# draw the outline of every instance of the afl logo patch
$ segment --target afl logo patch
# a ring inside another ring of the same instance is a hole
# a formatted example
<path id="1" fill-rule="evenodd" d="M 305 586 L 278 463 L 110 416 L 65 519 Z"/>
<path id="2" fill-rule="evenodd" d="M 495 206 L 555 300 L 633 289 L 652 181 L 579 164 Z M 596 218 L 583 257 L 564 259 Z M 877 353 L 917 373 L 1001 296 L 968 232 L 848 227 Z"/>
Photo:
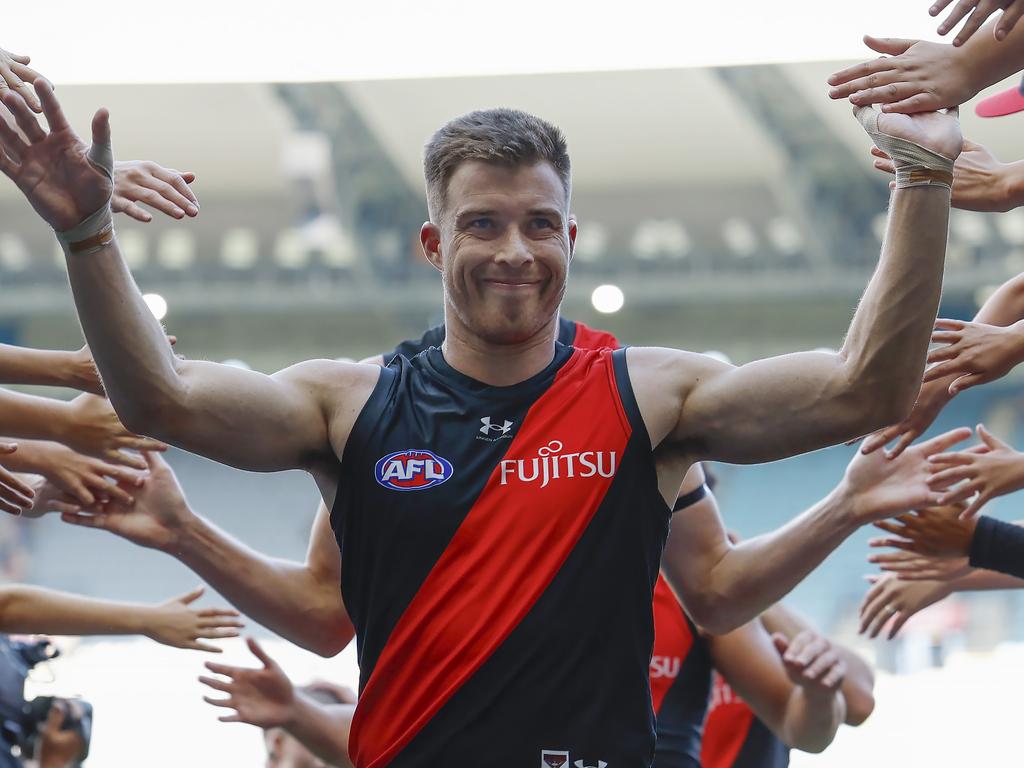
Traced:
<path id="1" fill-rule="evenodd" d="M 398 491 L 417 491 L 440 485 L 452 477 L 454 468 L 449 461 L 427 450 L 405 450 L 390 454 L 380 459 L 375 466 L 375 476 L 378 483 L 387 488 Z"/>

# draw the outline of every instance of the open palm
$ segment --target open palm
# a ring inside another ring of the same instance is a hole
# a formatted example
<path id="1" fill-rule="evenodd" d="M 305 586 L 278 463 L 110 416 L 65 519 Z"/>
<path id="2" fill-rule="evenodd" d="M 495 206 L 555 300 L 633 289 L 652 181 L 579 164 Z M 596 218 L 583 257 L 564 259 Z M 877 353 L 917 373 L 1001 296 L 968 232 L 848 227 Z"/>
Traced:
<path id="1" fill-rule="evenodd" d="M 43 128 L 21 95 L 10 90 L 3 91 L 2 103 L 14 116 L 21 135 L 4 121 L 0 120 L 0 168 L 20 189 L 37 212 L 57 231 L 69 230 L 109 203 L 113 187 L 111 166 L 109 115 L 103 108 L 97 112 L 92 124 L 93 147 L 87 146 L 70 126 L 49 84 L 40 78 L 35 85 L 50 130 Z"/>

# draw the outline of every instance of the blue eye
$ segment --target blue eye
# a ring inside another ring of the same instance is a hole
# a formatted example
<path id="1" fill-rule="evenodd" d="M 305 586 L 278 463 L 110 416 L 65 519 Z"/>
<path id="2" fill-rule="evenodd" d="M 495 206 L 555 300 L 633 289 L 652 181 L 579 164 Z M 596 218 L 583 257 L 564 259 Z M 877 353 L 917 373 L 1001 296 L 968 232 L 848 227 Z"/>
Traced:
<path id="1" fill-rule="evenodd" d="M 541 228 L 554 228 L 554 226 L 550 219 L 543 217 L 535 217 L 533 221 L 534 226 Z"/>
<path id="2" fill-rule="evenodd" d="M 469 226 L 473 228 L 486 228 L 490 227 L 493 223 L 491 219 L 486 217 L 475 219 L 469 222 Z"/>

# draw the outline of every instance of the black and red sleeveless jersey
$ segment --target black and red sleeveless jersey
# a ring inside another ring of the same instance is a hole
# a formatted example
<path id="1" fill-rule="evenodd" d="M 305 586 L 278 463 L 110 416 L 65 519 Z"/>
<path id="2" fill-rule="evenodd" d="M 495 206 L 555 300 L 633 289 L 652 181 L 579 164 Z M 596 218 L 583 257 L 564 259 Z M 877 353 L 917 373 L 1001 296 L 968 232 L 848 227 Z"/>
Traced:
<path id="1" fill-rule="evenodd" d="M 613 335 L 604 331 L 591 328 L 583 324 L 560 317 L 558 327 L 558 341 L 565 345 L 585 349 L 619 348 L 619 343 Z M 385 364 L 399 354 L 411 359 L 424 350 L 433 347 L 441 347 L 445 337 L 445 327 L 443 323 L 427 330 L 420 339 L 402 341 L 393 351 L 382 356 Z"/>
<path id="2" fill-rule="evenodd" d="M 346 444 L 331 521 L 342 552 L 342 591 L 357 633 L 361 694 L 352 726 L 350 750 L 357 767 L 479 765 L 514 768 L 521 766 L 637 768 L 651 764 L 655 737 L 649 677 L 653 632 L 651 600 L 671 513 L 660 496 L 649 438 L 632 392 L 623 351 L 577 349 L 557 343 L 553 361 L 534 377 L 511 387 L 488 387 L 450 368 L 437 347 L 409 359 L 400 354 L 384 369 Z"/>
<path id="3" fill-rule="evenodd" d="M 756 716 L 747 703 L 742 700 L 719 674 L 714 672 L 712 701 L 705 724 L 701 755 L 701 765 L 705 768 L 786 768 L 789 764 L 789 748 Z"/>
<path id="4" fill-rule="evenodd" d="M 657 721 L 657 739 L 654 768 L 700 768 L 702 728 L 708 706 L 711 685 L 712 663 L 708 644 L 687 615 L 663 576 L 659 575 L 654 594 L 653 607 L 655 626 L 655 642 L 650 664 L 650 673 L 653 705 Z"/>

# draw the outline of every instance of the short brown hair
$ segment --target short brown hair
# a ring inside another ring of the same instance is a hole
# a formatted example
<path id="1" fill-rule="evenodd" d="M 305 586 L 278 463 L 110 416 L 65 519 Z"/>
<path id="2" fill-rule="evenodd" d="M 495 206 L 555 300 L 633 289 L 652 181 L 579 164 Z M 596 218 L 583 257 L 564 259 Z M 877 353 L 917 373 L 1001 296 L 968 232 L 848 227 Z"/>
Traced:
<path id="1" fill-rule="evenodd" d="M 428 205 L 432 219 L 444 209 L 448 184 L 457 167 L 465 161 L 481 161 L 510 167 L 548 161 L 556 170 L 569 197 L 571 189 L 571 167 L 565 138 L 561 130 L 549 122 L 523 111 L 505 108 L 475 111 L 451 120 L 433 135 L 425 147 L 424 168 Z"/>

